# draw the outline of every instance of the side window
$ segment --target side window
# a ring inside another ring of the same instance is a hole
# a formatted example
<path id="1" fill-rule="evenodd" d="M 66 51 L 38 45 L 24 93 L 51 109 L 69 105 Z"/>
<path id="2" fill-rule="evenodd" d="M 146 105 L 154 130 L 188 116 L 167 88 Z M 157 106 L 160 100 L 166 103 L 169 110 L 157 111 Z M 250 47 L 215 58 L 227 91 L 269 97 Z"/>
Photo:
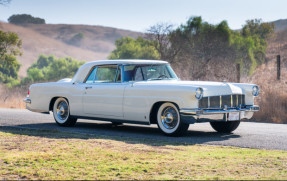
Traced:
<path id="1" fill-rule="evenodd" d="M 133 80 L 135 65 L 126 65 L 124 66 L 123 75 L 123 82 L 126 82 L 133 81 Z"/>
<path id="2" fill-rule="evenodd" d="M 93 83 L 95 77 L 96 71 L 97 68 L 95 66 L 94 68 L 90 74 L 86 81 L 86 83 Z"/>
<path id="3" fill-rule="evenodd" d="M 95 77 L 95 81 L 93 82 L 98 83 L 102 83 L 115 82 L 115 80 L 117 72 L 117 65 L 109 65 L 107 66 L 98 66 Z"/>

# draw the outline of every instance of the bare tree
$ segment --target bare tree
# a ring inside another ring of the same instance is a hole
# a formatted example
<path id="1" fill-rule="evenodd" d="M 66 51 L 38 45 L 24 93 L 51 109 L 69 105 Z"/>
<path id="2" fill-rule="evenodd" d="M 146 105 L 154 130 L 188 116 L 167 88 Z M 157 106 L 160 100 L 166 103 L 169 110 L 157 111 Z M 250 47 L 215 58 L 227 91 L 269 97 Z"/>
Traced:
<path id="1" fill-rule="evenodd" d="M 170 62 L 172 62 L 175 58 L 179 51 L 179 49 L 173 46 L 171 42 L 173 42 L 171 40 L 173 32 L 173 29 L 174 25 L 168 23 L 162 22 L 161 23 L 157 23 L 157 24 L 152 26 L 148 29 L 146 35 L 145 33 L 145 38 L 151 41 L 154 41 L 156 50 L 159 52 L 162 60 L 166 60 Z"/>

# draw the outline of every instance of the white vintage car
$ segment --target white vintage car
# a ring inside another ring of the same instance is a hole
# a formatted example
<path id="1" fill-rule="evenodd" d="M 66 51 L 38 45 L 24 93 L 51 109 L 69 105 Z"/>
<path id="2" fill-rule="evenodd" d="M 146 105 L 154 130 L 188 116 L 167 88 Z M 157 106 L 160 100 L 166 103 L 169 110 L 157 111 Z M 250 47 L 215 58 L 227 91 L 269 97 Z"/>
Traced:
<path id="1" fill-rule="evenodd" d="M 201 122 L 210 122 L 211 126 L 217 131 L 226 133 L 234 131 L 240 125 L 240 120 L 249 119 L 253 116 L 254 112 L 259 110 L 259 106 L 254 105 L 254 97 L 258 95 L 259 91 L 258 86 L 251 84 L 218 82 L 196 81 L 180 81 L 167 61 L 146 60 L 106 60 L 104 61 L 96 61 L 87 63 L 80 67 L 73 79 L 64 79 L 57 82 L 34 84 L 30 86 L 27 97 L 25 100 L 27 109 L 35 112 L 48 113 L 52 111 L 56 123 L 61 126 L 75 126 L 77 119 L 91 119 L 96 120 L 109 121 L 115 124 L 130 123 L 151 125 L 149 124 L 157 124 L 159 128 L 164 134 L 173 136 L 185 134 L 190 124 Z"/>

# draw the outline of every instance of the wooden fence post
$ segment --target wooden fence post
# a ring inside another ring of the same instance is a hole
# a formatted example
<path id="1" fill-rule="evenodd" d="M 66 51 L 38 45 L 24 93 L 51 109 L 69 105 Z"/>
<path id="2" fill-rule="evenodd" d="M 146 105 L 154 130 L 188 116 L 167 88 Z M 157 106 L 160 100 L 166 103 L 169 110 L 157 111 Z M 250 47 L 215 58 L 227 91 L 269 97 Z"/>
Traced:
<path id="1" fill-rule="evenodd" d="M 237 78 L 237 82 L 240 83 L 240 64 L 238 64 L 240 63 L 236 64 L 236 68 Z"/>
<path id="2" fill-rule="evenodd" d="M 280 65 L 280 55 L 277 55 L 277 80 L 280 80 L 280 70 L 281 72 L 280 68 L 281 70 Z"/>

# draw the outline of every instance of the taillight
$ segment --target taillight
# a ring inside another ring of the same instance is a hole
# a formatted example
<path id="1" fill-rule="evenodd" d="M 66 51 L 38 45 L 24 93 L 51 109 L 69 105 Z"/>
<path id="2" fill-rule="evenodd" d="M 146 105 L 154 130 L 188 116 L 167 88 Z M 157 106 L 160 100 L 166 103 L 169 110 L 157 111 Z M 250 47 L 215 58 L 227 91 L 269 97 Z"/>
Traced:
<path id="1" fill-rule="evenodd" d="M 30 91 L 28 88 L 27 96 L 29 97 Z"/>

